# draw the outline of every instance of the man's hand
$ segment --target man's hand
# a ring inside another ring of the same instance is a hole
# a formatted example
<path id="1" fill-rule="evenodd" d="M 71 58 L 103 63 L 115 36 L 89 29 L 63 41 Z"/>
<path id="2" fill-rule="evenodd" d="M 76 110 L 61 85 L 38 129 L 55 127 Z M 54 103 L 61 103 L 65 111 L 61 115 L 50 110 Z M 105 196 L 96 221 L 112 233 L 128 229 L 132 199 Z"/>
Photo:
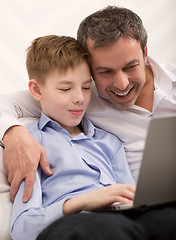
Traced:
<path id="1" fill-rule="evenodd" d="M 25 180 L 25 191 L 23 197 L 23 201 L 26 202 L 30 199 L 32 193 L 35 176 L 36 171 L 39 163 L 40 163 L 42 169 L 48 176 L 53 174 L 48 163 L 45 150 L 30 134 L 26 128 L 22 126 L 13 126 L 7 130 L 4 136 L 3 140 L 5 148 L 4 151 L 4 164 L 7 171 L 8 176 L 8 180 L 11 185 L 10 197 L 13 202 L 22 180 Z"/>
<path id="2" fill-rule="evenodd" d="M 88 211 L 96 210 L 110 205 L 114 203 L 115 202 L 121 202 L 127 204 L 132 204 L 134 199 L 135 189 L 136 189 L 134 185 L 120 184 L 112 184 L 114 185 L 107 186 L 103 188 L 83 194 L 80 195 L 67 200 L 64 204 L 63 207 L 63 211 L 65 215 L 69 215 L 83 210 Z"/>

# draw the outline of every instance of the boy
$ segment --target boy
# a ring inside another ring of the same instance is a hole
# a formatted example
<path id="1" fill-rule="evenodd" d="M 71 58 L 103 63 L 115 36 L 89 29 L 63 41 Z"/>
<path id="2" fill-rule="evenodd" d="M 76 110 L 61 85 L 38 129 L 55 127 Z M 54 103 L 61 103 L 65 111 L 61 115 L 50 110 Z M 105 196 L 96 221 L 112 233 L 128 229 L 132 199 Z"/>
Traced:
<path id="1" fill-rule="evenodd" d="M 32 240 L 36 238 L 40 232 L 52 223 L 63 216 L 83 211 L 90 211 L 110 205 L 115 202 L 132 203 L 135 189 L 134 182 L 128 167 L 122 142 L 115 136 L 100 129 L 94 127 L 92 123 L 85 117 L 83 117 L 90 100 L 91 92 L 91 76 L 88 61 L 88 57 L 79 42 L 72 38 L 68 37 L 51 35 L 35 39 L 28 49 L 26 62 L 29 78 L 29 89 L 33 97 L 40 102 L 42 110 L 40 119 L 29 126 L 28 129 L 32 135 L 46 150 L 47 155 L 53 175 L 49 177 L 43 172 L 39 166 L 36 174 L 33 192 L 31 199 L 26 203 L 21 200 L 24 192 L 24 180 L 22 183 L 19 191 L 15 199 L 12 215 L 12 222 L 11 233 L 14 240 L 26 239 Z"/>

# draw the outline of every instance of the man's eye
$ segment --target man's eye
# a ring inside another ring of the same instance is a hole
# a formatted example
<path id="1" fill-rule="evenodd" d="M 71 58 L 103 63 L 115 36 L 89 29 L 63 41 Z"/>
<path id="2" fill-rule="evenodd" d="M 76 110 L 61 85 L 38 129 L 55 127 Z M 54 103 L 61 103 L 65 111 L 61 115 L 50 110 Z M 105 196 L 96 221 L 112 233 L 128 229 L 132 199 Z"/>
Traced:
<path id="1" fill-rule="evenodd" d="M 132 70 L 140 64 L 134 64 L 136 65 L 131 65 L 127 67 L 124 68 L 124 71 L 128 71 Z"/>
<path id="2" fill-rule="evenodd" d="M 99 72 L 99 73 L 103 75 L 103 74 L 105 75 L 108 74 L 109 74 L 113 71 L 107 70 Z"/>

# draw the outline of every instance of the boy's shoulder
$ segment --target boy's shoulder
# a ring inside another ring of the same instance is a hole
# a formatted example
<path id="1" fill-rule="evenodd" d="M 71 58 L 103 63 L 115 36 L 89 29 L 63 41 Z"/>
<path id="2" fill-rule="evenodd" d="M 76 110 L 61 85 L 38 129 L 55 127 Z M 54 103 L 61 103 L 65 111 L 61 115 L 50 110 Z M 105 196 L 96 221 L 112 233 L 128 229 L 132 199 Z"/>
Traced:
<path id="1" fill-rule="evenodd" d="M 32 133 L 36 131 L 37 130 L 39 130 L 39 126 L 38 128 L 39 124 L 39 120 L 36 120 L 34 121 L 28 125 L 27 124 L 27 129 Z"/>
<path id="2" fill-rule="evenodd" d="M 123 147 L 123 144 L 121 140 L 115 135 L 114 134 L 104 130 L 98 127 L 99 128 L 95 128 L 94 142 L 95 144 L 100 146 L 101 149 L 107 153 L 109 153 L 109 156 L 115 156 L 113 155 Z"/>
<path id="3" fill-rule="evenodd" d="M 115 134 L 108 131 L 100 128 L 101 127 L 95 127 L 96 131 L 96 134 L 101 136 L 105 135 L 103 136 L 107 136 L 113 139 L 117 139 L 116 140 L 118 139 L 120 142 L 120 140 Z"/>
<path id="4" fill-rule="evenodd" d="M 30 123 L 27 127 L 28 130 L 31 135 L 38 141 L 40 141 L 41 137 L 41 130 L 39 128 L 39 120 L 35 120 L 34 122 Z"/>
<path id="5" fill-rule="evenodd" d="M 85 122 L 87 126 L 86 125 L 86 129 L 90 129 L 88 130 L 94 129 L 94 136 L 97 138 L 104 139 L 102 138 L 107 137 L 121 142 L 119 138 L 113 133 L 112 133 L 101 128 L 94 125 L 92 121 L 91 121 L 86 117 L 84 117 L 83 120 L 84 120 L 83 125 L 84 123 L 84 131 L 85 129 Z"/>

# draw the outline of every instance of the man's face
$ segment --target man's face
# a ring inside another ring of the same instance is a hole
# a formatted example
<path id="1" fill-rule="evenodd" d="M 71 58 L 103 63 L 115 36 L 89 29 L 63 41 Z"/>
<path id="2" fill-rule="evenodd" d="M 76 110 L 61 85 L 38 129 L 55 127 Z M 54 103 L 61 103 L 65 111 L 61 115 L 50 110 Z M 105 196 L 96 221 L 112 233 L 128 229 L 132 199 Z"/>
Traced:
<path id="1" fill-rule="evenodd" d="M 129 38 L 121 38 L 115 42 L 110 45 L 93 49 L 94 40 L 88 39 L 87 45 L 90 56 L 92 75 L 95 81 L 96 86 L 98 91 L 101 96 L 116 106 L 122 108 L 130 106 L 134 104 L 139 96 L 141 91 L 143 88 L 146 80 L 145 69 L 145 62 L 148 60 L 146 55 L 144 60 L 144 58 L 140 43 L 133 39 Z"/>

